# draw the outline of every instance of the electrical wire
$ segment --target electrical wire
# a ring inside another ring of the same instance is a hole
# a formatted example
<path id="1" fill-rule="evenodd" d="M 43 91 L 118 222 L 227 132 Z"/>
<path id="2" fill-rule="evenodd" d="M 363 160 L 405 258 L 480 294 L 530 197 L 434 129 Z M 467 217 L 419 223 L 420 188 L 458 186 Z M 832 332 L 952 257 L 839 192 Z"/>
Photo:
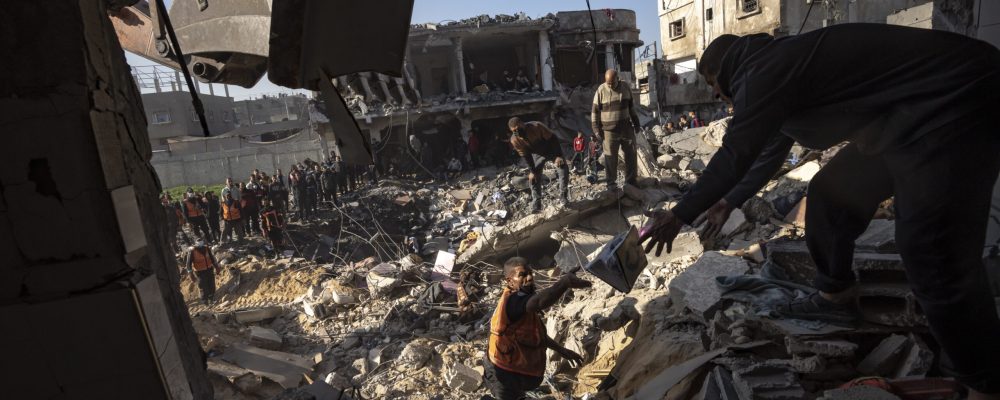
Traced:
<path id="1" fill-rule="evenodd" d="M 817 0 L 812 0 L 810 3 L 809 7 L 800 27 L 800 28 L 796 34 L 796 35 L 801 34 L 808 19 L 810 15 L 811 11 Z"/>

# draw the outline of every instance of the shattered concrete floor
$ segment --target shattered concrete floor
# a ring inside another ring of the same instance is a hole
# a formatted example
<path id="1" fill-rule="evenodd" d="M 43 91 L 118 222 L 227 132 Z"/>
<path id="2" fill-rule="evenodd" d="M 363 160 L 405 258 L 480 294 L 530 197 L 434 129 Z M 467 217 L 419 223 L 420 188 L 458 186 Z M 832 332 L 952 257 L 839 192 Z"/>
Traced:
<path id="1" fill-rule="evenodd" d="M 200 304 L 195 283 L 187 276 L 181 284 L 208 359 L 217 399 L 296 398 L 313 381 L 326 381 L 343 398 L 478 399 L 487 394 L 481 376 L 490 315 L 502 289 L 499 263 L 516 253 L 536 262 L 536 281 L 543 286 L 555 280 L 561 269 L 590 261 L 613 235 L 643 222 L 643 210 L 669 206 L 696 177 L 718 142 L 714 136 L 723 122 L 669 136 L 654 128 L 647 136 L 660 158 L 637 184 L 618 193 L 606 193 L 574 174 L 569 205 L 554 206 L 555 184 L 547 185 L 546 209 L 540 214 L 529 214 L 525 171 L 516 167 L 479 169 L 447 184 L 389 178 L 345 197 L 343 207 L 323 209 L 314 220 L 290 224 L 291 252 L 274 261 L 259 238 L 215 248 L 225 270 L 217 277 L 217 301 L 212 307 Z M 670 254 L 652 256 L 631 293 L 622 294 L 584 271 L 578 275 L 594 282 L 593 288 L 573 291 L 543 315 L 550 335 L 564 346 L 583 355 L 586 364 L 575 369 L 550 353 L 547 379 L 534 394 L 542 398 L 685 399 L 843 399 L 860 392 L 884 389 L 836 389 L 859 376 L 882 376 L 896 389 L 925 383 L 942 392 L 955 389 L 952 380 L 923 378 L 941 375 L 933 366 L 937 349 L 903 284 L 899 256 L 892 253 L 892 220 L 877 219 L 859 242 L 855 271 L 870 297 L 864 305 L 866 321 L 854 327 L 776 318 L 772 300 L 803 295 L 815 270 L 802 248 L 802 206 L 807 182 L 827 158 L 800 151 L 799 160 L 730 218 L 720 238 L 704 241 L 693 228 L 683 231 Z M 409 255 L 403 243 L 406 237 L 417 237 L 422 251 Z M 891 217 L 891 204 L 878 215 Z"/>

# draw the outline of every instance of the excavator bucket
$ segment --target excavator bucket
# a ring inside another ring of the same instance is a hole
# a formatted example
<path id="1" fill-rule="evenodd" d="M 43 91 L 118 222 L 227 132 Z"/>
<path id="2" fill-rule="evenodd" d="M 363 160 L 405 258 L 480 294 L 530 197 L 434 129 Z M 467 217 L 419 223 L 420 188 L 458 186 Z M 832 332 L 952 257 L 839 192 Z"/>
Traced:
<path id="1" fill-rule="evenodd" d="M 323 112 L 330 121 L 333 137 L 327 139 L 336 142 L 343 160 L 351 165 L 367 165 L 373 162 L 369 136 L 361 130 L 340 94 L 332 84 L 332 78 L 356 72 L 371 71 L 401 78 L 413 4 L 413 0 L 383 0 L 349 1 L 313 0 L 274 0 L 273 5 L 268 73 L 269 79 L 279 85 L 320 91 L 324 107 Z"/>

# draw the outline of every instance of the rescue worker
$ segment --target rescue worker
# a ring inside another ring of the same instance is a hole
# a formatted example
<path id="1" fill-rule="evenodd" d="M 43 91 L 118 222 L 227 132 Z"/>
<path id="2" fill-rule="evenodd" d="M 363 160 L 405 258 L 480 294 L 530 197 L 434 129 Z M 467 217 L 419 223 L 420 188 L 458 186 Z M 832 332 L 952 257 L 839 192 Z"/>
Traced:
<path id="1" fill-rule="evenodd" d="M 196 193 L 190 192 L 182 204 L 184 217 L 186 222 L 195 234 L 202 240 L 209 242 L 212 240 L 212 234 L 207 224 L 207 220 L 203 208 L 203 204 Z"/>
<path id="2" fill-rule="evenodd" d="M 214 302 L 215 284 L 215 274 L 220 268 L 219 264 L 216 260 L 210 248 L 200 241 L 191 248 L 187 255 L 185 263 L 185 268 L 188 273 L 193 273 L 192 277 L 198 284 L 201 294 L 202 300 L 205 305 L 210 305 Z"/>
<path id="3" fill-rule="evenodd" d="M 528 177 L 532 200 L 532 213 L 541 212 L 542 189 L 541 191 L 542 170 L 546 161 L 552 161 L 556 165 L 560 200 L 564 203 L 568 202 L 568 188 L 569 170 L 567 164 L 562 155 L 562 151 L 557 138 L 551 130 L 539 121 L 523 122 L 517 117 L 513 117 L 508 122 L 508 126 L 512 134 L 510 138 L 510 144 L 523 159 L 529 168 Z"/>
<path id="4" fill-rule="evenodd" d="M 817 267 L 816 292 L 777 307 L 779 314 L 794 318 L 851 321 L 857 318 L 855 276 L 852 270 L 854 242 L 864 232 L 880 203 L 894 195 L 896 242 L 911 287 L 941 349 L 940 369 L 970 388 L 968 399 L 1000 399 L 1000 323 L 982 260 L 991 192 L 1000 170 L 1000 140 L 991 111 L 1000 103 L 1000 50 L 987 43 L 949 32 L 880 24 L 843 24 L 778 39 L 765 34 L 745 36 L 721 35 L 704 52 L 697 69 L 719 96 L 736 107 L 722 145 L 694 186 L 671 210 L 650 213 L 652 219 L 642 230 L 641 240 L 649 240 L 646 250 L 668 248 L 684 224 L 690 224 L 706 210 L 708 236 L 718 231 L 732 210 L 767 183 L 782 164 L 794 140 L 811 149 L 824 149 L 849 141 L 809 183 L 806 207 L 806 243 Z"/>
<path id="5" fill-rule="evenodd" d="M 605 74 L 605 83 L 599 86 L 595 94 L 592 106 L 592 128 L 595 135 L 603 139 L 605 160 L 607 190 L 612 191 L 617 190 L 618 155 L 620 148 L 624 155 L 625 167 L 625 184 L 635 185 L 637 177 L 637 157 L 635 139 L 636 130 L 640 128 L 639 120 L 635 109 L 631 90 L 628 85 L 620 82 L 617 70 L 608 69 Z"/>
<path id="6" fill-rule="evenodd" d="M 259 214 L 261 195 L 260 187 L 255 178 L 251 177 L 249 181 L 242 190 L 241 199 L 242 216 L 245 223 L 245 230 L 248 236 L 256 234 L 260 226 Z"/>
<path id="7" fill-rule="evenodd" d="M 567 290 L 591 287 L 591 283 L 570 274 L 564 275 L 551 286 L 536 292 L 533 279 L 534 271 L 523 257 L 513 257 L 504 264 L 505 288 L 491 318 L 488 351 L 484 360 L 484 382 L 494 397 L 500 400 L 515 400 L 523 398 L 525 392 L 535 389 L 541 384 L 546 366 L 546 350 L 551 349 L 565 360 L 582 364 L 583 360 L 580 355 L 561 346 L 548 336 L 541 315 L 543 311 L 556 303 Z"/>
<path id="8" fill-rule="evenodd" d="M 283 242 L 283 237 L 284 219 L 281 213 L 271 205 L 269 200 L 265 199 L 260 210 L 261 222 L 261 228 L 263 236 L 269 240 L 275 253 L 275 259 L 279 253 Z"/>
<path id="9" fill-rule="evenodd" d="M 233 199 L 230 193 L 226 193 L 221 206 L 224 223 L 222 237 L 227 241 L 232 241 L 234 232 L 238 240 L 242 241 L 244 236 L 244 223 L 242 219 L 242 208 L 240 202 Z"/>

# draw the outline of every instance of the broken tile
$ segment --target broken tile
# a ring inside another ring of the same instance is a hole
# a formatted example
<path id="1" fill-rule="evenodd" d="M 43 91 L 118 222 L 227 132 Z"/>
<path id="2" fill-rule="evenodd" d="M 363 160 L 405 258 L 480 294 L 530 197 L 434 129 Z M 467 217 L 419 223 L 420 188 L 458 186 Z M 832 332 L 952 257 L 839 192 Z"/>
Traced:
<path id="1" fill-rule="evenodd" d="M 888 337 L 881 342 L 858 364 L 857 369 L 861 374 L 889 377 L 896 368 L 898 362 L 903 354 L 907 349 L 910 342 L 906 336 L 898 335 L 895 334 Z"/>

